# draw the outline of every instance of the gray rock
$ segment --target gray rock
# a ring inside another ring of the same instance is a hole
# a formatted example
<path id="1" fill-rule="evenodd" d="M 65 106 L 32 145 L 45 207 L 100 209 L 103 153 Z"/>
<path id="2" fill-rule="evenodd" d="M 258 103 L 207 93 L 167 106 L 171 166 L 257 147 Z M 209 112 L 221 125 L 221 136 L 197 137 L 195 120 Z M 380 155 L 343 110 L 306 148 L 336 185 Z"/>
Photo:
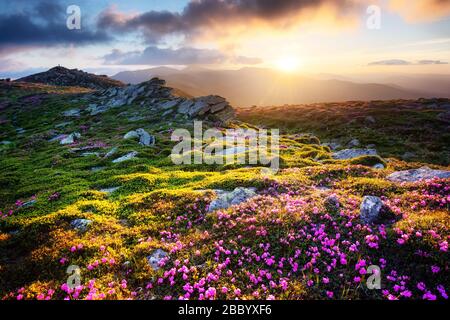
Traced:
<path id="1" fill-rule="evenodd" d="M 156 144 L 155 143 L 155 137 L 150 135 L 148 132 L 141 128 L 140 129 L 134 130 L 129 132 L 124 135 L 124 139 L 139 139 L 139 143 L 144 146 L 148 146 Z"/>
<path id="2" fill-rule="evenodd" d="M 340 143 L 336 142 L 328 142 L 326 143 L 322 143 L 322 146 L 327 146 L 332 150 L 336 150 L 342 147 Z"/>
<path id="3" fill-rule="evenodd" d="M 375 196 L 365 196 L 362 201 L 361 205 L 360 206 L 360 217 L 361 221 L 365 224 L 368 224 L 373 223 L 379 221 L 381 217 L 380 218 L 381 211 L 383 204 L 380 198 Z"/>
<path id="4" fill-rule="evenodd" d="M 434 170 L 427 167 L 420 167 L 422 168 L 400 171 L 395 172 L 387 176 L 387 179 L 394 182 L 414 182 L 424 180 L 428 180 L 436 178 L 444 179 L 446 178 L 450 178 L 450 171 L 440 170 Z"/>
<path id="5" fill-rule="evenodd" d="M 374 167 L 372 168 L 377 169 L 384 169 L 385 168 L 383 164 L 379 163 L 376 164 L 372 166 Z"/>
<path id="6" fill-rule="evenodd" d="M 67 121 L 69 122 L 63 122 L 59 124 L 55 125 L 55 128 L 60 128 L 68 126 L 68 125 L 72 124 L 72 121 Z"/>
<path id="7" fill-rule="evenodd" d="M 107 168 L 105 167 L 92 167 L 91 170 L 91 172 L 98 172 L 103 170 Z"/>
<path id="8" fill-rule="evenodd" d="M 348 144 L 348 147 L 356 147 L 360 146 L 360 142 L 359 140 L 355 138 L 356 139 L 352 139 Z"/>
<path id="9" fill-rule="evenodd" d="M 138 155 L 138 152 L 134 151 L 133 151 L 129 153 L 112 161 L 112 163 L 119 163 L 130 160 L 134 158 Z"/>
<path id="10" fill-rule="evenodd" d="M 333 153 L 332 158 L 340 160 L 356 158 L 361 156 L 372 155 L 376 156 L 378 152 L 374 149 L 346 149 Z"/>
<path id="11" fill-rule="evenodd" d="M 100 189 L 99 191 L 104 193 L 108 194 L 108 195 L 113 193 L 119 189 L 121 187 L 112 187 L 108 188 Z"/>
<path id="12" fill-rule="evenodd" d="M 68 117 L 79 117 L 80 115 L 81 110 L 79 109 L 71 109 L 63 112 L 63 116 Z"/>
<path id="13" fill-rule="evenodd" d="M 226 209 L 233 205 L 239 204 L 257 195 L 255 188 L 245 188 L 239 187 L 231 191 L 215 190 L 217 198 L 210 202 L 208 211 L 211 212 L 220 209 Z"/>
<path id="14" fill-rule="evenodd" d="M 111 148 L 105 155 L 104 158 L 108 158 L 114 155 L 118 150 L 118 148 L 116 147 Z"/>
<path id="15" fill-rule="evenodd" d="M 98 152 L 85 152 L 81 153 L 82 158 L 83 157 L 87 157 L 92 156 L 100 157 L 100 153 Z"/>
<path id="16" fill-rule="evenodd" d="M 149 264 L 152 268 L 153 270 L 158 271 L 160 268 L 159 264 L 161 260 L 168 256 L 168 253 L 161 249 L 156 249 L 151 255 L 147 257 L 147 260 Z"/>
<path id="17" fill-rule="evenodd" d="M 180 100 L 176 99 L 174 100 L 164 101 L 158 104 L 158 108 L 165 110 L 170 109 L 175 107 L 179 104 Z"/>
<path id="18" fill-rule="evenodd" d="M 178 107 L 178 112 L 182 114 L 188 114 L 190 110 L 191 106 L 195 103 L 191 100 L 185 100 L 185 101 L 181 103 Z"/>
<path id="19" fill-rule="evenodd" d="M 109 110 L 109 107 L 105 106 L 99 106 L 96 104 L 90 104 L 86 110 L 86 111 L 90 112 L 90 115 L 94 116 L 105 112 Z"/>
<path id="20" fill-rule="evenodd" d="M 77 132 L 76 132 L 69 135 L 61 140 L 60 139 L 60 144 L 64 144 L 62 145 L 68 144 L 72 144 L 77 140 L 81 138 L 81 134 Z"/>
<path id="21" fill-rule="evenodd" d="M 86 232 L 89 226 L 91 225 L 92 221 L 88 219 L 74 219 L 70 224 L 72 227 L 78 231 L 82 232 Z"/>

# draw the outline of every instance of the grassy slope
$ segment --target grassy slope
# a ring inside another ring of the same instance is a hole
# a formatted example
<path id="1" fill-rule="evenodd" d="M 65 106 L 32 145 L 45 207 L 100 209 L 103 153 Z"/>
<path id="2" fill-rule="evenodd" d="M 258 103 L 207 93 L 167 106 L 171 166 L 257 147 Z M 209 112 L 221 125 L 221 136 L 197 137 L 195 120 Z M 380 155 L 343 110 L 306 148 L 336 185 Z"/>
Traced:
<path id="1" fill-rule="evenodd" d="M 293 134 L 309 131 L 324 139 L 359 137 L 363 143 L 371 143 L 373 138 L 383 135 L 383 139 L 375 139 L 383 156 L 395 155 L 413 146 L 434 145 L 419 155 L 422 163 L 447 164 L 435 157 L 438 151 L 448 154 L 448 146 L 442 144 L 447 133 L 440 124 L 428 125 L 436 111 L 427 109 L 398 113 L 394 120 L 388 115 L 399 106 L 398 102 L 384 103 L 369 109 L 377 120 L 376 128 L 361 127 L 359 121 L 348 123 L 354 109 L 344 108 L 339 112 L 309 109 L 307 118 L 285 113 L 242 113 L 241 118 L 249 122 L 286 128 L 281 151 L 283 172 L 268 178 L 259 175 L 260 169 L 241 166 L 173 166 L 168 158 L 173 144 L 170 140 L 170 128 L 187 127 L 184 120 L 176 118 L 166 119 L 141 109 L 139 115 L 146 119 L 133 122 L 126 119 L 137 111 L 133 105 L 93 117 L 87 116 L 68 120 L 61 115 L 62 111 L 86 105 L 75 96 L 79 88 L 32 87 L 2 90 L 1 97 L 14 103 L 1 111 L 0 141 L 9 140 L 11 144 L 2 146 L 0 153 L 0 209 L 4 214 L 12 210 L 12 215 L 0 220 L 0 296 L 13 299 L 78 298 L 87 299 L 154 298 L 177 298 L 191 291 L 190 285 L 198 284 L 189 297 L 194 299 L 208 297 L 216 288 L 215 298 L 253 298 L 326 299 L 330 297 L 347 299 L 405 297 L 422 298 L 427 291 L 441 298 L 438 286 L 448 287 L 448 255 L 442 249 L 449 237 L 448 196 L 448 181 L 399 186 L 383 179 L 392 170 L 421 166 L 390 158 L 385 171 L 367 167 L 382 160 L 374 157 L 366 157 L 350 161 L 333 161 L 328 147 L 322 147 L 316 137 Z M 358 210 L 362 195 L 381 195 L 392 211 L 406 218 L 385 228 L 359 225 Z M 261 196 L 225 212 L 204 213 L 211 194 L 197 191 L 220 188 L 229 190 L 241 186 L 257 186 Z M 86 146 L 99 147 L 91 151 L 104 153 L 114 146 L 120 147 L 114 158 L 133 150 L 139 151 L 139 158 L 120 164 L 112 164 L 111 160 L 93 156 L 83 157 L 69 150 L 75 146 L 63 146 L 47 141 L 56 134 L 82 132 L 82 138 L 76 147 Z M 368 290 L 359 269 L 364 263 L 382 265 L 384 291 Z M 142 127 L 157 137 L 157 146 L 150 148 L 141 147 L 136 142 L 122 139 L 124 132 Z M 83 286 L 73 293 L 61 287 L 67 278 L 67 265 L 80 265 Z M 154 271 L 147 265 L 146 258 L 157 247 L 172 253 L 162 270 Z M 41 101 L 23 103 L 19 96 L 31 94 L 32 90 L 58 93 Z M 87 218 L 94 221 L 86 233 L 79 233 L 69 226 L 74 218 Z M 342 203 L 338 211 L 324 203 L 324 196 L 335 192 Z M 110 196 L 99 189 L 116 186 L 122 187 Z M 28 207 L 16 205 L 35 198 L 37 203 Z M 423 130 L 433 130 L 424 145 Z M 418 282 L 425 282 L 427 289 L 423 292 L 416 287 Z M 25 133 L 17 135 L 13 125 L 25 128 Z M 57 130 L 54 125 L 71 121 L 66 127 Z M 418 116 L 417 127 L 405 129 Z M 389 105 L 390 112 L 380 114 L 377 108 L 385 110 Z M 431 266 L 439 266 L 440 272 L 432 273 Z M 412 139 L 413 132 L 419 132 L 418 139 Z M 102 171 L 92 172 L 94 167 L 103 167 Z M 358 115 L 364 115 L 364 109 L 358 108 Z M 248 127 L 243 122 L 234 126 Z"/>

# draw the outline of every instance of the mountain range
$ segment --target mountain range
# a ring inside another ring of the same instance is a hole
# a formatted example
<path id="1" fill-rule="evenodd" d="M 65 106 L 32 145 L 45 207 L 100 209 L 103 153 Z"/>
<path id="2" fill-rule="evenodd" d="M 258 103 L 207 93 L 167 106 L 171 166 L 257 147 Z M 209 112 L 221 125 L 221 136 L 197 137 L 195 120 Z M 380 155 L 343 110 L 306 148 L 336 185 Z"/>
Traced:
<path id="1" fill-rule="evenodd" d="M 194 96 L 199 96 L 213 93 L 226 97 L 233 105 L 243 107 L 255 105 L 277 105 L 320 102 L 337 102 L 355 100 L 416 99 L 422 97 L 447 96 L 449 91 L 442 88 L 438 93 L 428 88 L 420 91 L 420 81 L 416 81 L 415 86 L 407 87 L 408 83 L 414 82 L 406 78 L 402 80 L 402 85 L 396 83 L 395 79 L 391 78 L 384 79 L 385 83 L 380 80 L 371 82 L 366 79 L 359 79 L 355 77 L 340 77 L 331 75 L 325 76 L 310 76 L 284 73 L 268 68 L 244 68 L 236 70 L 213 70 L 200 67 L 190 67 L 181 70 L 165 67 L 158 67 L 143 70 L 131 71 L 124 71 L 116 74 L 111 78 L 127 83 L 136 84 L 156 76 L 164 78 L 171 87 L 177 88 Z"/>

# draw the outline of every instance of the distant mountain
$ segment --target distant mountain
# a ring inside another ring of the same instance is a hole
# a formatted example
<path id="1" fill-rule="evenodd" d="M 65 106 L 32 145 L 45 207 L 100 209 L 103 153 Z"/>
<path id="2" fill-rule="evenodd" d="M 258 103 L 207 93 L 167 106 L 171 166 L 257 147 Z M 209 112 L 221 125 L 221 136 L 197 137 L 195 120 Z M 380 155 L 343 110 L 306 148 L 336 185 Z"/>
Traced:
<path id="1" fill-rule="evenodd" d="M 14 81 L 21 82 L 39 83 L 60 86 L 74 86 L 95 89 L 106 89 L 112 87 L 121 87 L 125 85 L 122 82 L 109 78 L 105 75 L 97 75 L 76 69 L 69 69 L 59 66 L 57 66 L 46 71 L 27 76 Z"/>
<path id="2" fill-rule="evenodd" d="M 237 70 L 213 70 L 197 67 L 180 70 L 164 67 L 135 71 L 121 72 L 111 77 L 126 83 L 137 83 L 148 80 L 152 77 L 157 76 L 165 79 L 170 86 L 177 88 L 194 96 L 200 96 L 210 94 L 216 94 L 226 97 L 234 106 L 269 105 L 276 105 L 321 102 L 336 102 L 352 100 L 414 99 L 427 96 L 426 93 L 410 90 L 397 86 L 373 83 L 357 83 L 346 80 L 325 79 L 282 73 L 272 69 L 260 68 L 244 68 Z"/>

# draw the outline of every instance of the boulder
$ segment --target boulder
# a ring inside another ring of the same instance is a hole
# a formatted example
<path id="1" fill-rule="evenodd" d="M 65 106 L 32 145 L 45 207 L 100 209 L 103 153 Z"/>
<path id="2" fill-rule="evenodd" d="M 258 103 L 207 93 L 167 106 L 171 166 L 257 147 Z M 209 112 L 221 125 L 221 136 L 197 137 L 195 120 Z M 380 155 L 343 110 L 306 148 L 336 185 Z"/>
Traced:
<path id="1" fill-rule="evenodd" d="M 89 226 L 91 225 L 92 221 L 88 219 L 74 219 L 70 224 L 73 228 L 81 232 L 86 232 Z"/>
<path id="2" fill-rule="evenodd" d="M 147 257 L 148 264 L 152 267 L 153 270 L 158 271 L 160 268 L 159 264 L 161 260 L 167 257 L 168 255 L 168 253 L 161 249 L 156 249 L 152 254 Z"/>
<path id="3" fill-rule="evenodd" d="M 77 132 L 76 132 L 67 136 L 61 140 L 60 139 L 60 144 L 64 145 L 67 144 L 72 144 L 77 140 L 81 138 L 81 134 Z"/>
<path id="4" fill-rule="evenodd" d="M 360 206 L 360 217 L 361 221 L 365 224 L 376 223 L 374 222 L 380 221 L 381 217 L 381 210 L 383 206 L 383 202 L 382 201 L 379 197 L 373 196 L 365 196 L 362 201 L 362 202 Z"/>
<path id="5" fill-rule="evenodd" d="M 340 160 L 356 158 L 362 156 L 372 155 L 376 156 L 378 152 L 374 149 L 346 149 L 333 153 L 332 158 Z"/>
<path id="6" fill-rule="evenodd" d="M 442 170 L 434 170 L 427 167 L 420 167 L 422 168 L 401 171 L 397 171 L 387 176 L 387 179 L 394 182 L 414 182 L 424 180 L 428 180 L 436 178 L 440 178 L 442 179 L 446 178 L 450 178 L 450 171 Z"/>
<path id="7" fill-rule="evenodd" d="M 148 132 L 141 128 L 129 132 L 124 135 L 124 139 L 139 139 L 139 143 L 144 146 L 148 146 L 156 144 L 155 143 L 155 137 L 150 135 Z"/>
<path id="8" fill-rule="evenodd" d="M 374 165 L 373 164 L 372 168 L 377 169 L 383 169 L 385 168 L 383 164 L 382 163 L 378 163 Z"/>
<path id="9" fill-rule="evenodd" d="M 220 209 L 226 209 L 233 205 L 239 204 L 257 195 L 255 188 L 247 188 L 238 187 L 233 190 L 234 191 L 215 190 L 217 197 L 210 203 L 208 211 L 211 212 Z"/>
<path id="10" fill-rule="evenodd" d="M 112 161 L 112 163 L 119 163 L 130 160 L 134 158 L 138 155 L 138 152 L 134 151 L 133 151 L 129 153 Z"/>

